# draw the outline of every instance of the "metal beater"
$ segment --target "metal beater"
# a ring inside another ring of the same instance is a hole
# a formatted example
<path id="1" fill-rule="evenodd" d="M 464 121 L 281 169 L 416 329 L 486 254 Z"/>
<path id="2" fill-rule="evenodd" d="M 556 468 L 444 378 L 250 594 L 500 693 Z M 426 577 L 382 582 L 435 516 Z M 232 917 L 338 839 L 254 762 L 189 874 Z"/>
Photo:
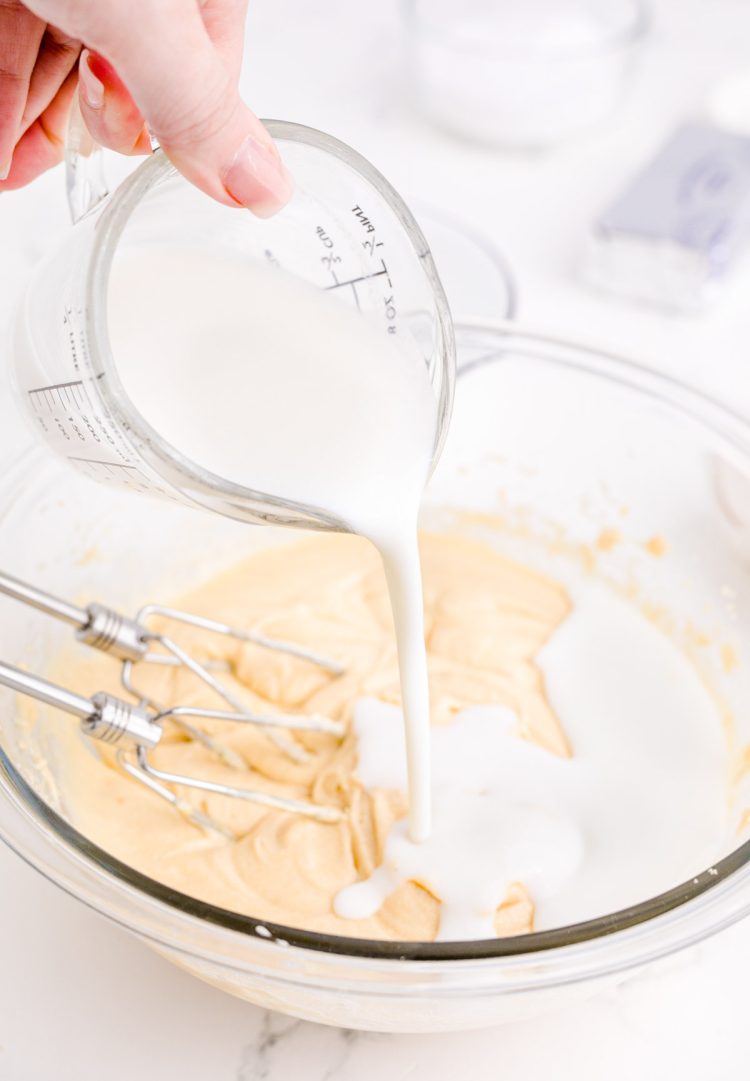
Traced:
<path id="1" fill-rule="evenodd" d="M 239 629 L 201 616 L 158 605 L 144 604 L 132 619 L 104 605 L 92 603 L 82 609 L 0 571 L 0 592 L 75 627 L 76 639 L 122 661 L 121 680 L 124 688 L 138 699 L 137 704 L 102 691 L 86 697 L 0 661 L 0 684 L 81 718 L 81 728 L 88 737 L 117 746 L 117 762 L 126 773 L 169 802 L 196 825 L 234 836 L 219 824 L 180 798 L 168 785 L 183 786 L 298 813 L 326 822 L 336 822 L 344 816 L 338 808 L 276 796 L 256 789 L 233 786 L 159 769 L 148 757 L 162 739 L 164 722 L 169 720 L 232 767 L 248 768 L 241 757 L 189 721 L 207 719 L 264 726 L 275 743 L 294 760 L 305 761 L 310 757 L 304 749 L 284 736 L 280 729 L 323 732 L 343 737 L 344 729 L 340 723 L 319 715 L 249 713 L 240 700 L 213 675 L 217 663 L 198 660 L 170 637 L 148 625 L 153 618 L 183 623 L 216 634 L 295 656 L 339 676 L 344 671 L 341 665 L 302 647 Z M 135 686 L 134 667 L 141 663 L 184 666 L 226 701 L 230 710 L 181 707 L 164 708 Z"/>

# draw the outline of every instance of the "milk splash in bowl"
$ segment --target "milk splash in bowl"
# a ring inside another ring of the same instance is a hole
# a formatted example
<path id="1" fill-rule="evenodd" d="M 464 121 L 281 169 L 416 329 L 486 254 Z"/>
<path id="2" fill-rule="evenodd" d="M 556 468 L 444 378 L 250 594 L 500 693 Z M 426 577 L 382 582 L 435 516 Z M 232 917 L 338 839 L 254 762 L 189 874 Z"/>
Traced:
<path id="1" fill-rule="evenodd" d="M 381 865 L 367 878 L 341 890 L 333 903 L 337 914 L 354 920 L 370 917 L 404 881 L 416 882 L 441 901 L 437 939 L 447 941 L 493 938 L 496 914 L 515 886 L 522 885 L 532 901 L 534 930 L 548 929 L 602 916 L 665 890 L 710 864 L 728 831 L 728 805 L 719 795 L 727 790 L 727 749 L 715 702 L 682 652 L 632 605 L 601 583 L 588 581 L 571 590 L 572 609 L 534 658 L 546 696 L 570 743 L 570 756 L 554 753 L 524 731 L 522 712 L 501 704 L 462 708 L 450 723 L 432 728 L 432 751 L 435 816 L 433 834 L 425 844 L 415 846 L 399 822 L 389 832 Z M 402 721 L 398 707 L 363 698 L 355 704 L 354 724 L 358 745 L 357 775 L 369 790 L 406 789 L 406 778 L 400 740 Z"/>

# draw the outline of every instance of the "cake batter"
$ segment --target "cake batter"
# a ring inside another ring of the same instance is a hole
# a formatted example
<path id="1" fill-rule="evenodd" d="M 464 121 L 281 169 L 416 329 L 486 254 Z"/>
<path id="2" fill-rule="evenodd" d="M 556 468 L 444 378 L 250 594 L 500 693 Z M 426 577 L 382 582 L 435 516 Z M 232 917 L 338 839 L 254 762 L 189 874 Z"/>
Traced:
<path id="1" fill-rule="evenodd" d="M 341 807 L 347 817 L 334 825 L 220 796 L 180 793 L 238 834 L 236 842 L 202 832 L 79 740 L 62 781 L 78 829 L 121 860 L 180 891 L 262 920 L 338 934 L 406 940 L 512 934 L 601 914 L 669 887 L 709 863 L 722 840 L 726 814 L 726 766 L 721 727 L 712 701 L 677 648 L 624 601 L 600 593 L 581 598 L 574 608 L 561 585 L 458 536 L 425 535 L 421 541 L 438 807 L 432 844 L 445 845 L 442 820 L 478 813 L 465 800 L 475 786 L 490 783 L 496 771 L 487 754 L 498 756 L 497 773 L 509 786 L 492 819 L 460 819 L 460 851 L 442 852 L 460 874 L 473 875 L 467 893 L 487 887 L 475 868 L 499 862 L 490 886 L 503 889 L 488 913 L 469 911 L 448 877 L 414 873 L 408 849 L 394 852 L 407 810 L 396 649 L 383 569 L 372 545 L 351 536 L 320 537 L 265 551 L 181 601 L 183 607 L 314 648 L 346 666 L 338 678 L 303 660 L 186 631 L 182 642 L 229 665 L 222 678 L 256 710 L 321 713 L 349 724 L 344 742 L 319 732 L 294 735 L 314 754 L 310 763 L 291 762 L 258 728 L 215 722 L 211 731 L 248 762 L 254 787 Z M 249 777 L 218 762 L 203 746 L 169 730 L 153 758 L 162 767 L 247 785 Z M 148 668 L 141 678 L 161 704 L 222 705 L 186 671 Z M 530 866 L 525 839 L 541 811 L 553 813 L 572 847 L 542 848 L 544 867 Z M 119 669 L 99 656 L 76 674 L 75 687 L 83 691 L 118 687 Z M 505 711 L 481 747 L 465 724 L 484 709 Z M 448 790 L 440 748 L 442 735 L 454 739 Z M 363 905 L 351 892 L 379 880 L 379 894 Z M 502 878 L 520 855 L 528 880 Z M 632 664 L 640 666 L 642 686 L 633 679 Z M 566 733 L 548 698 L 560 707 Z M 514 822 L 525 836 L 511 836 Z"/>

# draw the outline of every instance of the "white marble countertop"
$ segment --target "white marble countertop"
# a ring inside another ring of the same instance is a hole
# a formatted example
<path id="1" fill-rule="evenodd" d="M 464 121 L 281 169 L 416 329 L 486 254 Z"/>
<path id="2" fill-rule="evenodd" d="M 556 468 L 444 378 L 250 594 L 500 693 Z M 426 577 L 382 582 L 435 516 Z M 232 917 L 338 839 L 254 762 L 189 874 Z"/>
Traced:
<path id="1" fill-rule="evenodd" d="M 469 1078 L 580 1079 L 733 1078 L 743 1075 L 746 1052 L 745 960 L 750 954 L 750 921 L 599 997 L 537 1020 L 473 1034 L 410 1036 L 360 1034 L 320 1027 L 263 1012 L 198 983 L 46 882 L 6 849 L 0 848 L 0 1077 L 4 1081 L 152 1081 L 297 1081 L 394 1079 L 445 1081 L 460 1074 Z M 594 295 L 576 281 L 575 269 L 586 230 L 596 213 L 679 119 L 697 112 L 710 86 L 724 73 L 747 62 L 750 7 L 742 0 L 657 0 L 654 32 L 634 92 L 610 128 L 546 157 L 505 156 L 455 141 L 427 127 L 403 102 L 394 73 L 396 0 L 366 3 L 253 0 L 248 40 L 247 97 L 262 115 L 290 118 L 329 130 L 368 155 L 401 191 L 462 215 L 496 242 L 509 258 L 520 285 L 520 320 L 615 347 L 750 411 L 748 280 L 738 280 L 708 317 L 675 318 Z M 6 308 L 24 270 L 65 226 L 61 176 L 52 174 L 26 192 L 0 199 L 0 304 Z M 0 401 L 0 467 L 26 437 L 5 401 Z"/>

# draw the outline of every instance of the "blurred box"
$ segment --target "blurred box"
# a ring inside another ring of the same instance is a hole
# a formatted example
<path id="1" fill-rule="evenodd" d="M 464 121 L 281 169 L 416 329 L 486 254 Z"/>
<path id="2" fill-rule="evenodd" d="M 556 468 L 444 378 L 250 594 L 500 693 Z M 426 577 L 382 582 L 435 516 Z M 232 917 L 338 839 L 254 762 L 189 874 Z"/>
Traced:
<path id="1" fill-rule="evenodd" d="M 593 285 L 627 297 L 685 311 L 697 311 L 709 304 L 719 291 L 726 276 L 746 250 L 750 236 L 750 137 L 695 122 L 677 130 L 645 169 L 630 184 L 596 223 L 587 252 L 584 277 Z"/>

